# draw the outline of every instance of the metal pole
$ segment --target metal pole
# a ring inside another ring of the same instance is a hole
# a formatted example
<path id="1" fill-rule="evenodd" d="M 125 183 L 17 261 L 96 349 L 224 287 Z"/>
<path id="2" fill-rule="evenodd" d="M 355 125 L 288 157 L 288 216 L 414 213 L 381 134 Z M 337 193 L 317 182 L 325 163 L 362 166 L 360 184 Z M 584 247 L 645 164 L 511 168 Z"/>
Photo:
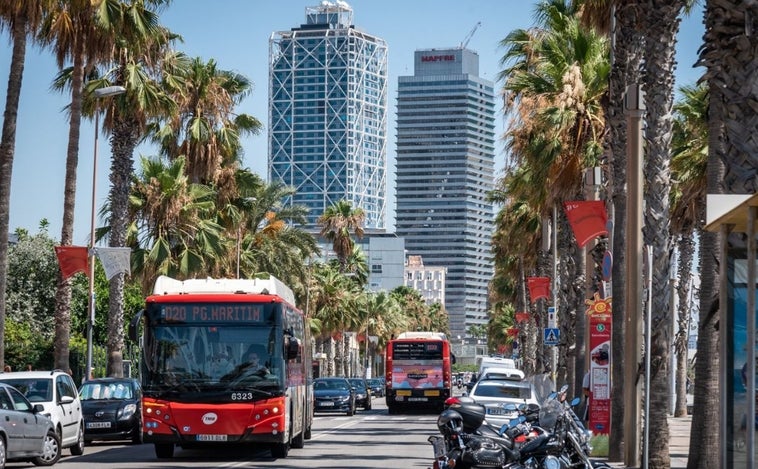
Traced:
<path id="1" fill-rule="evenodd" d="M 556 321 L 555 327 L 560 327 L 558 320 L 559 315 L 558 294 L 558 252 L 557 248 L 558 238 L 558 212 L 557 205 L 554 204 L 553 209 L 553 221 L 554 227 L 552 235 L 553 253 L 553 286 L 553 305 L 555 313 Z M 554 389 L 557 387 L 557 376 L 558 346 L 551 346 L 551 376 Z"/>
<path id="2" fill-rule="evenodd" d="M 94 287 L 95 265 L 95 254 L 94 250 L 95 236 L 96 193 L 99 125 L 99 112 L 97 108 L 97 103 L 100 98 L 118 95 L 127 92 L 123 86 L 110 86 L 94 90 L 95 104 L 95 128 L 93 162 L 93 172 L 90 225 L 90 240 L 88 253 L 89 273 L 89 282 L 88 286 L 89 300 L 89 316 L 87 324 L 87 351 L 86 366 L 84 380 L 92 378 L 93 362 L 93 333 L 95 318 L 95 291 Z"/>
<path id="3" fill-rule="evenodd" d="M 99 123 L 99 112 L 95 112 L 95 126 L 92 187 L 90 230 L 90 240 L 88 254 L 89 269 L 88 290 L 89 302 L 87 328 L 87 349 L 86 366 L 84 380 L 92 378 L 93 346 L 93 332 L 95 317 L 95 292 L 94 287 L 95 265 L 94 247 L 95 239 L 96 184 L 97 180 L 97 159 L 98 145 Z"/>
<path id="4" fill-rule="evenodd" d="M 650 372 L 652 343 L 651 337 L 652 301 L 652 276 L 653 246 L 647 246 L 648 273 L 647 286 L 647 303 L 645 325 L 645 338 L 646 342 L 645 359 L 645 386 L 644 417 L 645 423 L 644 428 L 643 451 L 643 468 L 647 469 L 649 461 L 649 446 L 650 412 L 651 380 Z"/>
<path id="5" fill-rule="evenodd" d="M 627 231 L 626 242 L 626 279 L 624 349 L 624 379 L 623 383 L 624 403 L 624 462 L 627 467 L 640 467 L 640 441 L 641 387 L 638 375 L 638 366 L 642 360 L 640 338 L 642 331 L 641 315 L 642 303 L 641 281 L 642 273 L 641 263 L 642 257 L 642 166 L 643 156 L 642 133 L 642 123 L 645 110 L 644 101 L 644 93 L 639 85 L 631 85 L 626 89 L 625 102 L 625 109 L 627 116 L 627 214 L 626 227 Z"/>
<path id="6" fill-rule="evenodd" d="M 238 225 L 237 233 L 236 254 L 237 254 L 236 259 L 236 278 L 239 279 L 240 277 L 240 243 L 241 229 Z"/>

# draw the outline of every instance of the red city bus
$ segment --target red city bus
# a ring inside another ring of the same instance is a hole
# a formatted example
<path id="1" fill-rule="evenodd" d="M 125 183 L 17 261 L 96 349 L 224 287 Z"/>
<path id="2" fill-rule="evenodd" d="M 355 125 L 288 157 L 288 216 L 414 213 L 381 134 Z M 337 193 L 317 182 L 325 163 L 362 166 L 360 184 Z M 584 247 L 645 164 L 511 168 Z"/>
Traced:
<path id="1" fill-rule="evenodd" d="M 141 344 L 140 377 L 143 391 L 142 412 L 144 442 L 154 444 L 157 458 L 172 458 L 175 446 L 195 447 L 217 443 L 260 444 L 269 445 L 274 458 L 285 458 L 290 448 L 303 448 L 305 439 L 310 439 L 313 419 L 313 400 L 309 330 L 302 312 L 296 308 L 293 291 L 276 278 L 260 279 L 202 279 L 181 281 L 162 276 L 156 282 L 153 294 L 146 299 L 146 308 L 130 323 L 129 336 Z M 138 337 L 139 322 L 143 324 L 142 335 Z"/>
<path id="2" fill-rule="evenodd" d="M 452 395 L 452 379 L 451 366 L 455 360 L 450 349 L 450 344 L 443 333 L 435 332 L 406 332 L 391 340 L 386 346 L 386 402 L 390 415 L 405 407 L 424 405 L 433 406 L 441 410 L 446 399 Z"/>

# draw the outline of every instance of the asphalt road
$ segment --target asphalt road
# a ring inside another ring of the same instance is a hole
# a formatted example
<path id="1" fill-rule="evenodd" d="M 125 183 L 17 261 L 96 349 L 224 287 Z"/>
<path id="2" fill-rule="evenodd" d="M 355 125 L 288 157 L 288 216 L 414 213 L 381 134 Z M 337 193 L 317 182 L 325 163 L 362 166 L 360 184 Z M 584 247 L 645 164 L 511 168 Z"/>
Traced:
<path id="1" fill-rule="evenodd" d="M 388 415 L 383 398 L 374 398 L 371 411 L 360 410 L 352 417 L 339 414 L 316 414 L 311 440 L 306 441 L 304 449 L 292 449 L 286 459 L 273 459 L 267 450 L 260 448 L 239 448 L 217 447 L 201 450 L 185 450 L 177 447 L 173 459 L 157 460 L 152 444 L 131 445 L 127 442 L 109 443 L 94 442 L 86 448 L 83 456 L 71 456 L 69 450 L 64 450 L 64 456 L 55 467 L 68 468 L 126 469 L 159 468 L 167 469 L 190 468 L 243 468 L 274 467 L 283 469 L 294 468 L 328 468 L 332 469 L 355 468 L 429 468 L 432 462 L 432 447 L 427 441 L 428 436 L 437 434 L 436 421 L 437 414 L 431 411 L 409 415 Z M 35 467 L 28 463 L 8 463 L 7 468 Z"/>

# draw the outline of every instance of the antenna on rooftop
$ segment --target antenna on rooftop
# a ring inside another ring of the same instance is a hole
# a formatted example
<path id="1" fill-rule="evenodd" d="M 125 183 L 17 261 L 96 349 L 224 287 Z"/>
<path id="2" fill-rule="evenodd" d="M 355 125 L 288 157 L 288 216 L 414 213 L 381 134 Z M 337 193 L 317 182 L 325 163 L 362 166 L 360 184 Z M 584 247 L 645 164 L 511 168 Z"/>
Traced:
<path id="1" fill-rule="evenodd" d="M 481 21 L 480 21 L 476 23 L 476 24 L 467 35 L 461 43 L 458 49 L 462 49 L 466 48 L 466 47 L 476 31 L 481 25 Z"/>

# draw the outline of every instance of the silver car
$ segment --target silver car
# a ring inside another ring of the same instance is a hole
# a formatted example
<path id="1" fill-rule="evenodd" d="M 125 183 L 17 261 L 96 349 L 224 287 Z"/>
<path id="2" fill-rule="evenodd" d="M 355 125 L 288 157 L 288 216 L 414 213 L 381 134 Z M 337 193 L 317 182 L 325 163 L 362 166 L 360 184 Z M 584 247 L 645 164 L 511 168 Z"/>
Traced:
<path id="1" fill-rule="evenodd" d="M 477 403 L 485 406 L 487 422 L 492 426 L 498 428 L 518 416 L 518 411 L 505 409 L 508 404 L 513 404 L 517 406 L 521 404 L 539 404 L 532 383 L 526 381 L 503 379 L 480 379 L 472 388 L 468 395 Z"/>
<path id="2" fill-rule="evenodd" d="M 38 466 L 49 466 L 54 464 L 61 458 L 61 449 L 60 438 L 54 428 L 53 422 L 44 415 L 44 407 L 38 404 L 34 405 L 28 401 L 24 395 L 10 385 L 0 383 L 0 436 L 0 467 L 5 467 L 7 461 L 29 461 Z"/>

